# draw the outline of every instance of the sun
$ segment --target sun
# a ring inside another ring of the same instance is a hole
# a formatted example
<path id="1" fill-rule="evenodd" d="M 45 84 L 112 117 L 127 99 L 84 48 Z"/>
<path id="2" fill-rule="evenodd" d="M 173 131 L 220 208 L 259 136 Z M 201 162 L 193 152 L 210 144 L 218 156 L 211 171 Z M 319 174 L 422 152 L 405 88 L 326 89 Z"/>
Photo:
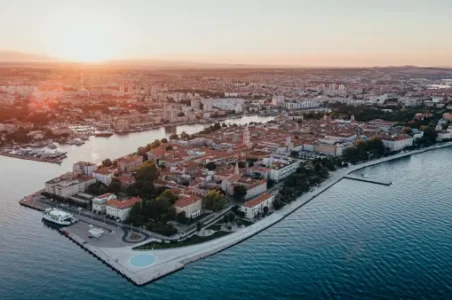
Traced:
<path id="1" fill-rule="evenodd" d="M 90 20 L 86 18 L 70 24 L 66 25 L 65 28 L 60 30 L 59 36 L 55 41 L 52 51 L 54 55 L 64 60 L 76 62 L 98 62 L 115 58 L 118 49 L 115 44 L 117 40 L 114 33 L 109 27 L 94 19 Z"/>

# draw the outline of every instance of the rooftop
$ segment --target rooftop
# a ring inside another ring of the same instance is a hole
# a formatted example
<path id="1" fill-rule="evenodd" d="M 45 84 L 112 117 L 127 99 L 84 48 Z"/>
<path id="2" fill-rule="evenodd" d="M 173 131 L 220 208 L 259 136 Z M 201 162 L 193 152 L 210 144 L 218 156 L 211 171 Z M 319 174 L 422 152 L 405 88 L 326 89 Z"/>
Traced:
<path id="1" fill-rule="evenodd" d="M 202 200 L 201 199 L 201 198 L 195 195 L 185 195 L 187 196 L 182 196 L 179 200 L 178 199 L 174 205 L 175 206 L 180 207 L 182 208 L 190 205 L 195 203 Z"/>
<path id="2" fill-rule="evenodd" d="M 138 203 L 142 201 L 142 199 L 138 197 L 133 197 L 135 198 L 131 198 L 120 201 L 115 199 L 112 199 L 106 202 L 106 205 L 114 207 L 120 209 L 124 209 L 128 208 L 132 206 L 136 203 Z"/>
<path id="3" fill-rule="evenodd" d="M 265 193 L 251 200 L 244 203 L 243 206 L 248 207 L 248 208 L 256 206 L 260 204 L 270 198 L 274 196 L 273 195 L 268 193 Z"/>

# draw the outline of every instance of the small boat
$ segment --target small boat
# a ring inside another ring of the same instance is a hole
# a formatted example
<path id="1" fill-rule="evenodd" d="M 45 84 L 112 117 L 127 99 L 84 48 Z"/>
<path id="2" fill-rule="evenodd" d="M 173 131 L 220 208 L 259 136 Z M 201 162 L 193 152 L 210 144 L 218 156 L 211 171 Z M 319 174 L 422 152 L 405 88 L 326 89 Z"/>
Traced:
<path id="1" fill-rule="evenodd" d="M 73 217 L 73 215 L 55 208 L 49 208 L 44 211 L 43 216 L 43 220 L 62 226 L 68 226 L 73 224 L 77 222 L 78 220 Z"/>

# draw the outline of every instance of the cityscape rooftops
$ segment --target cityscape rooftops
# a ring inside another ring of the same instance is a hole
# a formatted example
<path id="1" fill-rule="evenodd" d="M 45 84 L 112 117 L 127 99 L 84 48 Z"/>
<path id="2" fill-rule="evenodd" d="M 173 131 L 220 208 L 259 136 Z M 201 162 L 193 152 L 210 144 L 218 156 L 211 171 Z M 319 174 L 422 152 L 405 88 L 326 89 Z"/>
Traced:
<path id="1" fill-rule="evenodd" d="M 263 193 L 263 194 L 251 200 L 244 203 L 243 206 L 247 207 L 249 208 L 254 207 L 260 204 L 270 198 L 274 196 L 273 195 L 268 193 Z"/>
<path id="2" fill-rule="evenodd" d="M 134 198 L 130 198 L 123 200 L 121 200 L 111 199 L 106 202 L 106 205 L 114 207 L 118 209 L 125 209 L 130 207 L 137 203 L 141 202 L 143 200 L 139 197 L 132 197 Z"/>
<path id="3" fill-rule="evenodd" d="M 180 197 L 173 206 L 181 207 L 182 208 L 190 205 L 195 203 L 202 200 L 201 199 L 201 198 L 195 195 L 185 195 Z"/>

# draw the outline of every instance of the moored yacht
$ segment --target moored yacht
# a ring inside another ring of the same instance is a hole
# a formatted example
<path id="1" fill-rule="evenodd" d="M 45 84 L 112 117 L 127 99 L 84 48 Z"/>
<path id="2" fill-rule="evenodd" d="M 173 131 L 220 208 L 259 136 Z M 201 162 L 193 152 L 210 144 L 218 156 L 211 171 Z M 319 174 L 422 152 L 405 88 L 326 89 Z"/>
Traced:
<path id="1" fill-rule="evenodd" d="M 56 224 L 62 226 L 67 226 L 76 223 L 78 220 L 73 217 L 73 215 L 55 208 L 49 208 L 44 211 L 43 218 L 45 220 Z"/>

